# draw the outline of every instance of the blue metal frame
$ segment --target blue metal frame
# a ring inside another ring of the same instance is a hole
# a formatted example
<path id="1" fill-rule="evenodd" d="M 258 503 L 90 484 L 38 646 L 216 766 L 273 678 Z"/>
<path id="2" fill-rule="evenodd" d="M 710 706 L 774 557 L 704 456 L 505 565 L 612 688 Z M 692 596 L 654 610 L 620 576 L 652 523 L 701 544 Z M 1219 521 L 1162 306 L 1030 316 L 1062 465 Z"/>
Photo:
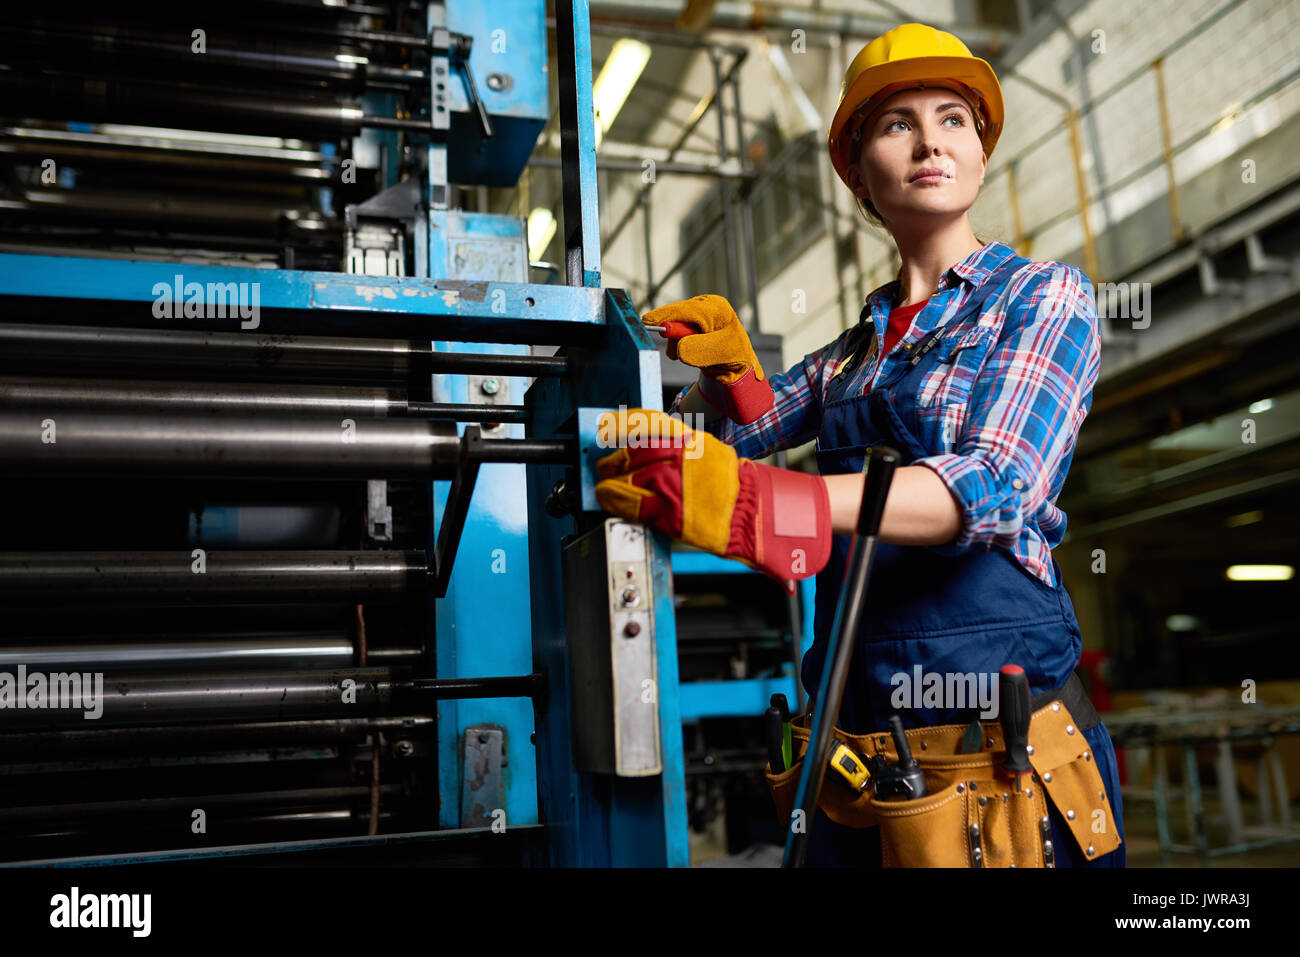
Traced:
<path id="1" fill-rule="evenodd" d="M 579 406 L 595 412 L 621 405 L 662 408 L 659 355 L 625 293 L 601 288 L 589 15 L 587 0 L 557 2 L 565 176 L 565 240 L 570 286 L 555 286 L 487 280 L 376 276 L 73 257 L 0 254 L 0 295 L 140 304 L 115 311 L 113 320 L 137 327 L 329 334 L 342 324 L 349 334 L 448 340 L 483 351 L 493 342 L 558 342 L 590 346 L 572 350 L 570 376 L 538 378 L 526 394 L 532 438 L 569 437 L 577 431 Z M 551 518 L 542 505 L 564 467 L 493 465 L 483 467 L 453 576 L 456 625 L 471 632 L 449 641 L 445 614 L 439 609 L 438 673 L 464 674 L 546 672 L 549 690 L 536 701 L 536 791 L 547 827 L 549 862 L 562 865 L 689 866 L 672 563 L 668 540 L 654 535 L 651 556 L 663 774 L 639 779 L 580 773 L 573 768 L 570 721 L 582 720 L 582 703 L 569 698 L 561 565 L 562 540 L 576 522 Z M 527 798 L 533 782 L 526 755 L 527 703 L 501 700 L 446 702 L 440 708 L 440 754 L 445 768 L 458 767 L 463 729 L 479 721 L 508 724 L 507 825 L 526 825 L 539 817 Z M 155 315 L 154 306 L 178 275 L 184 284 L 256 284 L 260 314 L 255 328 L 238 317 L 172 318 Z M 239 849 L 219 848 L 165 853 L 168 858 L 227 856 Z M 418 269 L 427 271 L 434 254 L 424 234 L 417 242 Z M 521 473 L 527 492 L 528 525 L 524 534 L 517 512 Z M 491 571 L 493 547 L 503 549 L 506 573 L 500 577 Z M 349 839 L 346 844 L 389 843 L 401 836 Z M 441 399 L 466 402 L 463 381 Z M 459 781 L 453 799 L 443 791 L 443 811 L 459 806 Z M 523 580 L 528 579 L 531 620 L 523 607 Z M 583 484 L 590 487 L 588 463 L 582 464 Z M 593 507 L 583 523 L 601 518 Z M 447 742 L 444 727 L 458 736 Z"/>
<path id="2" fill-rule="evenodd" d="M 527 523 L 520 504 L 526 489 L 526 466 L 518 463 L 487 463 L 481 466 L 445 598 L 437 602 L 437 678 L 481 677 L 532 673 L 532 626 L 529 596 L 530 572 Z M 438 703 L 440 824 L 445 827 L 487 827 L 495 823 L 490 811 L 483 820 L 460 820 L 465 729 L 484 726 L 499 727 L 505 732 L 506 763 L 502 770 L 506 826 L 538 823 L 537 768 L 531 737 L 534 731 L 533 703 L 523 698 L 443 700 Z M 466 375 L 436 375 L 433 397 L 437 402 L 470 403 Z M 470 351 L 482 353 L 526 354 L 526 347 L 493 344 L 437 343 L 439 351 Z M 435 515 L 440 519 L 452 483 L 437 482 L 433 483 Z M 512 400 L 523 394 L 527 379 L 505 376 L 506 389 Z M 523 424 L 506 424 L 497 437 L 524 438 Z"/>
<path id="3" fill-rule="evenodd" d="M 683 683 L 680 690 L 683 721 L 691 724 L 703 718 L 724 717 L 758 718 L 767 708 L 772 694 L 783 693 L 792 706 L 799 700 L 796 686 L 800 675 L 785 674 L 779 677 Z M 673 550 L 672 565 L 676 575 L 707 574 L 760 574 L 741 562 L 716 556 L 706 552 Z M 797 582 L 803 620 L 800 660 L 811 649 L 814 639 L 811 620 L 815 603 L 816 578 L 810 577 Z"/>
<path id="4" fill-rule="evenodd" d="M 565 249 L 566 272 L 568 284 L 598 287 L 601 283 L 600 247 L 589 3 L 585 0 L 556 0 L 556 38 L 559 69 L 562 165 L 564 184 L 563 244 Z"/>
<path id="5" fill-rule="evenodd" d="M 457 148 L 448 154 L 449 179 L 454 183 L 512 187 L 519 181 L 549 115 L 545 4 L 534 0 L 447 0 L 445 25 L 449 30 L 475 37 L 469 61 L 478 94 L 490 116 L 494 132 L 491 140 L 483 140 L 477 114 L 471 109 L 464 81 L 455 75 L 447 85 L 448 108 L 451 112 L 451 135 Z M 496 89 L 488 81 L 495 74 L 505 81 Z"/>
<path id="6" fill-rule="evenodd" d="M 494 341 L 512 337 L 538 341 L 564 341 L 596 335 L 604 324 L 604 290 L 519 283 L 357 275 L 314 271 L 294 271 L 131 260 L 117 260 L 21 254 L 0 254 L 0 295 L 155 303 L 164 293 L 153 291 L 160 284 L 175 288 L 175 276 L 182 276 L 182 292 L 187 284 L 257 283 L 260 310 L 312 310 L 322 317 L 335 313 L 380 313 L 391 323 L 380 336 L 397 328 L 434 335 L 436 327 L 418 322 L 426 319 L 467 320 L 463 327 Z M 153 327 L 241 329 L 241 319 L 156 318 L 149 308 L 130 315 L 133 325 Z M 249 331 L 274 331 L 285 317 L 270 316 Z M 398 326 L 405 317 L 413 321 Z"/>
<path id="7" fill-rule="evenodd" d="M 789 702 L 796 701 L 795 675 L 786 675 L 779 677 L 759 679 L 685 682 L 680 687 L 681 710 L 683 723 L 697 723 L 701 718 L 734 717 L 757 721 L 769 707 L 771 695 L 778 693 L 784 694 Z"/>
<path id="8" fill-rule="evenodd" d="M 528 476 L 535 661 L 548 674 L 549 694 L 538 712 L 537 737 L 543 818 L 550 826 L 552 863 L 564 865 L 688 866 L 689 856 L 672 563 L 668 539 L 654 534 L 652 566 L 663 774 L 646 778 L 621 778 L 575 771 L 571 744 L 570 723 L 582 719 L 581 704 L 569 696 L 560 551 L 564 537 L 577 531 L 575 519 L 551 519 L 543 506 L 555 482 L 566 477 L 563 467 L 531 467 Z M 591 486 L 596 448 L 594 423 L 600 412 L 616 406 L 663 408 L 659 354 L 627 297 L 621 290 L 607 290 L 607 334 L 599 350 L 570 357 L 579 364 L 570 380 L 537 379 L 526 396 L 535 438 L 580 434 L 582 486 Z M 584 528 L 604 514 L 583 504 Z"/>

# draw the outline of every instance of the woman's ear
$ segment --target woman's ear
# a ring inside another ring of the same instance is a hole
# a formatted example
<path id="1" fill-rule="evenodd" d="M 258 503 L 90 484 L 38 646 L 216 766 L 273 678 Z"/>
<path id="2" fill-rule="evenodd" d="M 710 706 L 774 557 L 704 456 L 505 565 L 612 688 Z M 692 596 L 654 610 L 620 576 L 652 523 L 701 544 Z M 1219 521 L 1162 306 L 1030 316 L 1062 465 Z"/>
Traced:
<path id="1" fill-rule="evenodd" d="M 865 200 L 869 198 L 859 170 L 856 164 L 849 168 L 848 173 L 847 183 L 855 197 Z"/>

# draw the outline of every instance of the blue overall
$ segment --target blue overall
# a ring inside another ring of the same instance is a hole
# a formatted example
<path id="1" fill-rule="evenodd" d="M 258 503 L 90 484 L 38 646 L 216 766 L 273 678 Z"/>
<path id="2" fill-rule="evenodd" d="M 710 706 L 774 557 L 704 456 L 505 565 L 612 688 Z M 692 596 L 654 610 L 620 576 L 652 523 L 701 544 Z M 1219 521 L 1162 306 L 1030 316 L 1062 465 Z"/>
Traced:
<path id="1" fill-rule="evenodd" d="M 837 726 L 854 735 L 887 730 L 889 716 L 898 713 L 905 727 L 970 723 L 978 709 L 894 708 L 891 703 L 897 673 L 913 677 L 916 664 L 926 672 L 996 675 L 1004 664 L 1018 664 L 1026 671 L 1033 694 L 1063 686 L 1078 663 L 1082 646 L 1081 632 L 1057 562 L 1052 559 L 1056 588 L 1050 588 L 1003 548 L 977 548 L 958 556 L 943 555 L 922 547 L 878 543 Z M 833 381 L 825 397 L 816 457 L 821 475 L 862 472 L 866 448 L 881 442 L 900 452 L 900 467 L 943 450 L 925 448 L 916 439 L 916 399 L 923 378 L 945 351 L 932 347 L 915 366 L 905 365 L 862 395 L 842 397 L 849 375 Z M 809 865 L 880 867 L 879 828 L 854 829 L 835 824 L 819 810 L 810 834 Z M 814 644 L 803 660 L 802 682 L 815 695 L 851 545 L 850 536 L 836 536 L 829 562 L 817 577 Z M 1115 752 L 1104 723 L 1083 733 L 1091 745 L 1122 838 L 1122 810 Z M 1049 799 L 1057 866 L 1124 866 L 1125 846 L 1096 860 L 1087 862 L 1059 813 Z M 1027 260 L 1016 256 L 977 287 L 946 328 L 975 315 Z"/>

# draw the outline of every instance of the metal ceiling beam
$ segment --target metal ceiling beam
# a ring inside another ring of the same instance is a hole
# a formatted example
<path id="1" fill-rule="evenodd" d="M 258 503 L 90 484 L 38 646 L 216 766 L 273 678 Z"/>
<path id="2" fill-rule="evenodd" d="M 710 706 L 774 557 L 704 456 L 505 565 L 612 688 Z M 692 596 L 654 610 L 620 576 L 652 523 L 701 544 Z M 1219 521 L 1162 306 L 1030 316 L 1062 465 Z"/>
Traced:
<path id="1" fill-rule="evenodd" d="M 803 29 L 809 33 L 828 34 L 873 38 L 899 25 L 897 16 L 828 10 L 768 3 L 742 2 L 717 2 L 705 28 L 751 30 L 780 29 Z M 593 18 L 613 19 L 652 24 L 675 23 L 688 5 L 682 0 L 591 0 L 590 7 Z M 957 34 L 974 51 L 1000 51 L 1006 48 L 1017 35 L 1012 31 L 973 24 L 940 24 L 942 28 Z"/>

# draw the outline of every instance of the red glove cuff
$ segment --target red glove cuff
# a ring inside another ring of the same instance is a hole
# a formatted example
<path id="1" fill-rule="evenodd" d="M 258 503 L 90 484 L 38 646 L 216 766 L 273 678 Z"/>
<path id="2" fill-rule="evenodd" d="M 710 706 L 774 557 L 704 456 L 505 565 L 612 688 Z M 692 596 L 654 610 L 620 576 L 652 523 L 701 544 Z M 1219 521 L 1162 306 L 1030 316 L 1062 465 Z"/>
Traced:
<path id="1" fill-rule="evenodd" d="M 770 410 L 774 404 L 774 393 L 767 379 L 758 379 L 755 374 L 754 366 L 750 365 L 743 375 L 733 383 L 721 382 L 704 373 L 700 375 L 697 387 L 700 394 L 709 404 L 735 422 L 741 425 L 752 423 Z"/>
<path id="2" fill-rule="evenodd" d="M 740 487 L 728 550 L 729 555 L 742 558 L 777 580 L 808 578 L 820 572 L 829 560 L 832 544 L 829 493 L 825 482 L 820 476 L 758 464 L 746 459 L 740 459 Z"/>

